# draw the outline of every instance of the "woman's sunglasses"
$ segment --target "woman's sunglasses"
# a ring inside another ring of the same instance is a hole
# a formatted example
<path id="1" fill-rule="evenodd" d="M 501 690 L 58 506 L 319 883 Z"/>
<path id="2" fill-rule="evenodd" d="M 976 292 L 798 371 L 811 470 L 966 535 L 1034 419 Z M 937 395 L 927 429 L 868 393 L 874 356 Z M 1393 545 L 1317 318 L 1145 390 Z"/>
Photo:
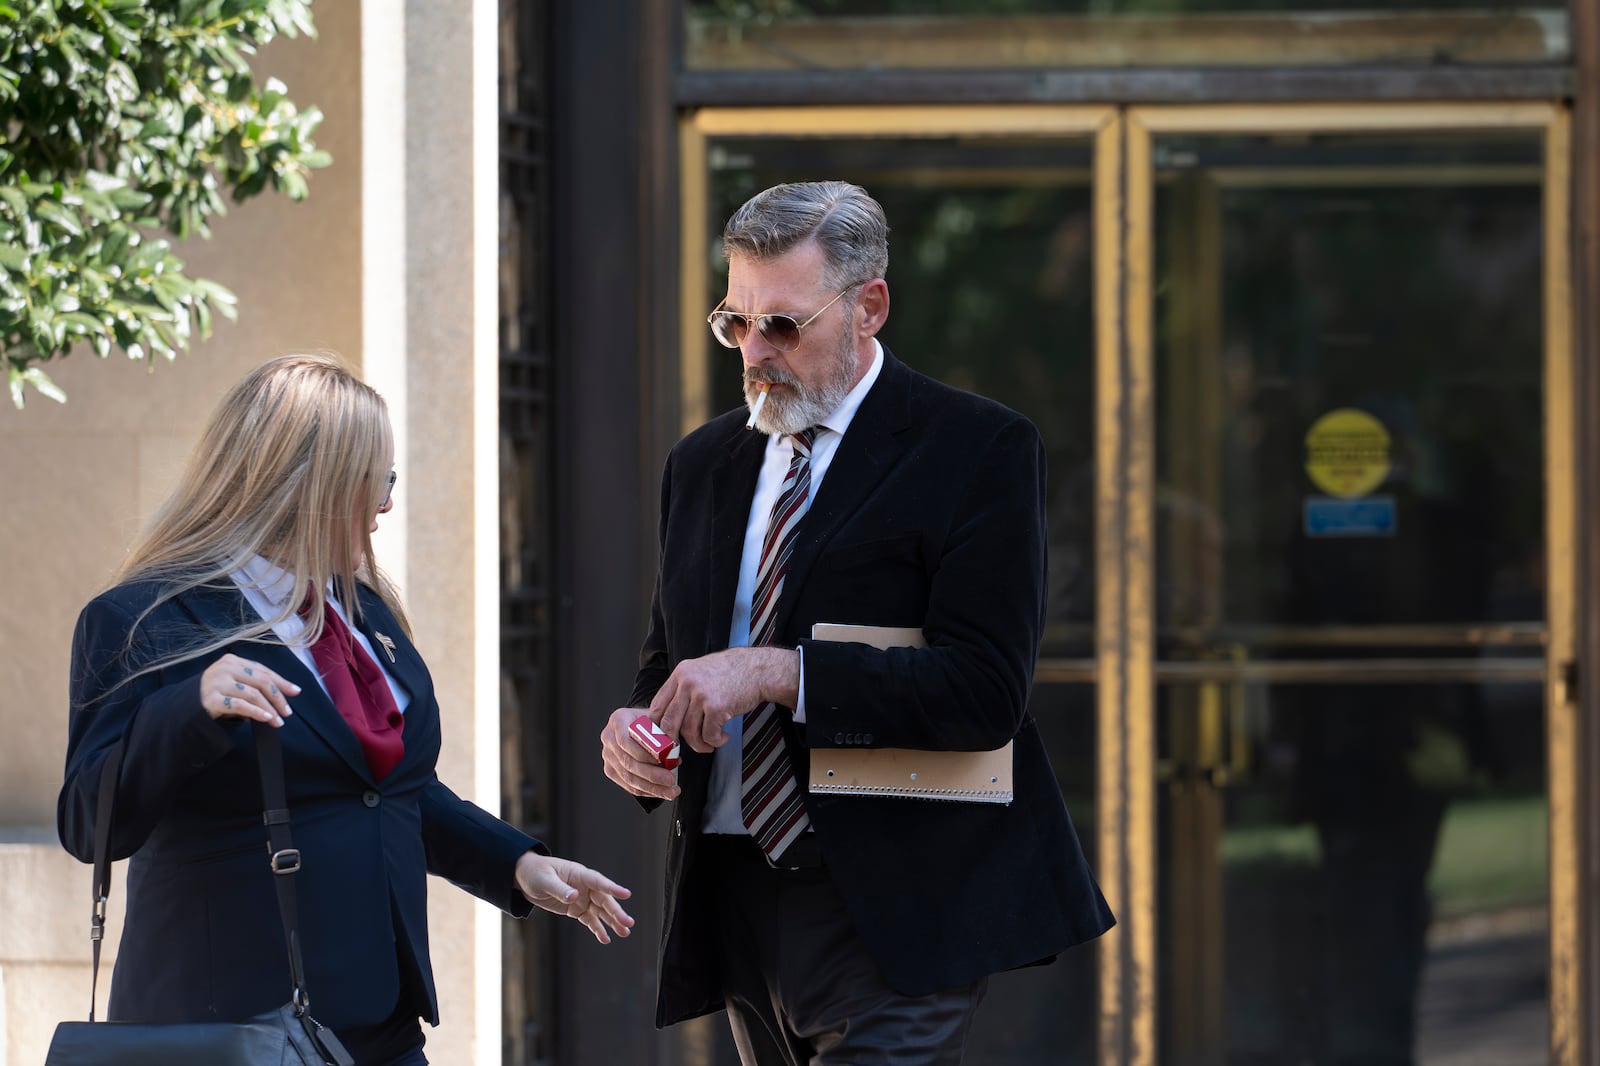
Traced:
<path id="1" fill-rule="evenodd" d="M 797 322 L 792 316 L 781 314 L 754 314 L 723 310 L 720 302 L 707 319 L 715 338 L 726 348 L 739 348 L 746 341 L 752 324 L 765 340 L 775 348 L 784 352 L 794 351 L 800 343 L 801 331 L 815 320 L 845 294 L 862 283 L 858 281 L 841 290 L 819 310 L 802 322 Z"/>

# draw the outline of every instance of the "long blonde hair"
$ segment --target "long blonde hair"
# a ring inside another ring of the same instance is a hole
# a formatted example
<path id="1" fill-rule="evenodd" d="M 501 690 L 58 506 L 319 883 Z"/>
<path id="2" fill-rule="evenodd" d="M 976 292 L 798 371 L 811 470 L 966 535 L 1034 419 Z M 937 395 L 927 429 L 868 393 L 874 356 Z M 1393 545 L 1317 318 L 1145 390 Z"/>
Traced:
<path id="1" fill-rule="evenodd" d="M 172 659 L 148 665 L 138 673 L 209 654 L 237 640 L 271 639 L 272 628 L 308 604 L 306 642 L 320 636 L 329 583 L 349 615 L 359 619 L 358 582 L 372 587 L 410 633 L 393 587 L 375 564 L 369 524 L 389 491 L 387 459 L 392 438 L 384 399 L 331 355 L 297 354 L 271 359 L 247 375 L 228 392 L 212 416 L 178 484 L 133 545 L 116 575 L 116 583 L 149 580 L 161 585 L 161 593 L 143 614 L 181 592 L 204 585 L 231 586 L 230 575 L 254 556 L 261 555 L 294 576 L 295 586 L 280 615 L 216 634 Z"/>

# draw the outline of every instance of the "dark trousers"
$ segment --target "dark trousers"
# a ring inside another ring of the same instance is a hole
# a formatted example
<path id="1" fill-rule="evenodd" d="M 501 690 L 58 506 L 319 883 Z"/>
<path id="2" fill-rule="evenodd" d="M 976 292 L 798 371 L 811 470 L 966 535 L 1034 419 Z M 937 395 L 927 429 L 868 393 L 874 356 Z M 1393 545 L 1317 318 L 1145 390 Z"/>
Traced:
<path id="1" fill-rule="evenodd" d="M 351 1054 L 356 1066 L 427 1066 L 428 1061 L 423 1051 L 425 1040 L 417 1014 L 413 1008 L 402 1006 L 389 1019 L 377 1024 L 347 1029 L 338 1033 L 341 1041 Z"/>
<path id="2" fill-rule="evenodd" d="M 959 1066 L 965 1041 L 987 980 L 925 996 L 905 996 L 892 989 L 856 934 L 844 904 L 806 839 L 783 858 L 800 868 L 775 870 L 748 836 L 707 835 L 701 851 L 712 868 L 708 883 L 718 886 L 719 953 L 726 1006 L 734 1039 L 744 1066 Z"/>

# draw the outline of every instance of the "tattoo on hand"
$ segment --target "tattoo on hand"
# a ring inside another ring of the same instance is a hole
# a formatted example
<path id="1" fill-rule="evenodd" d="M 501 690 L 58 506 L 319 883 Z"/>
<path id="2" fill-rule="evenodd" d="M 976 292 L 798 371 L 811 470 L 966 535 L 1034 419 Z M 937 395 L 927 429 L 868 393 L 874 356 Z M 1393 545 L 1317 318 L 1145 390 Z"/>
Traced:
<path id="1" fill-rule="evenodd" d="M 227 711 L 231 711 L 232 697 L 230 696 L 225 696 L 223 700 L 224 709 Z"/>

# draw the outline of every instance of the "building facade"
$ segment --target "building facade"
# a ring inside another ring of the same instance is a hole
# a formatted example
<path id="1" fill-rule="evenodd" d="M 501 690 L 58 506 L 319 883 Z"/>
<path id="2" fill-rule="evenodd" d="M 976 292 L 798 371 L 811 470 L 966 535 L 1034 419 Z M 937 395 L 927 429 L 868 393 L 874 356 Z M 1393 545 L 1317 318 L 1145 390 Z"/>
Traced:
<path id="1" fill-rule="evenodd" d="M 407 598 L 451 724 L 442 776 L 568 853 L 633 886 L 636 935 L 605 949 L 554 919 L 512 923 L 441 885 L 433 901 L 445 1024 L 429 1038 L 434 1062 L 731 1064 L 719 1019 L 651 1029 L 664 817 L 646 817 L 600 773 L 597 731 L 630 686 L 653 578 L 656 477 L 680 434 L 738 402 L 736 357 L 713 344 L 703 318 L 720 297 L 719 222 L 748 195 L 776 181 L 843 177 L 866 185 L 889 211 L 893 309 L 883 340 L 912 366 L 1020 409 L 1039 426 L 1050 454 L 1050 616 L 1031 707 L 1119 925 L 1096 946 L 993 981 L 968 1059 L 985 1064 L 1600 1063 L 1600 693 L 1600 573 L 1593 519 L 1600 505 L 1600 0 L 1515 4 L 1026 0 L 991 3 L 808 0 L 401 3 L 319 4 L 317 41 L 273 44 L 261 63 L 329 115 L 320 138 L 336 157 L 305 204 L 246 204 L 184 257 L 241 294 L 241 323 L 154 374 L 76 354 L 54 370 L 72 400 L 0 418 L 0 535 L 30 552 L 0 596 L 1 719 L 18 739 L 0 757 L 0 1062 L 38 1062 L 51 1020 L 77 1012 L 85 978 L 80 869 L 53 846 L 70 622 L 166 486 L 222 385 L 267 355 L 312 346 L 345 352 L 390 399 L 399 431 L 401 488 L 378 545 Z"/>

